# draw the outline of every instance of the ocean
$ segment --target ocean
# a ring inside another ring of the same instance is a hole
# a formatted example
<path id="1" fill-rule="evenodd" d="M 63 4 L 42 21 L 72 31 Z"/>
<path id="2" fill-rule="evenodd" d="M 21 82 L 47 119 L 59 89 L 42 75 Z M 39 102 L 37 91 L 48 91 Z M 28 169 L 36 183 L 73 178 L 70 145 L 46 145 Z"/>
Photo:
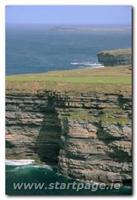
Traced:
<path id="1" fill-rule="evenodd" d="M 18 195 L 22 196 L 27 195 L 76 195 L 130 195 L 132 194 L 132 190 L 131 186 L 126 186 L 122 187 L 122 186 L 118 189 L 114 188 L 104 187 L 107 189 L 100 189 L 95 182 L 91 187 L 87 187 L 86 183 L 80 182 L 77 180 L 70 179 L 62 176 L 62 175 L 57 172 L 57 169 L 47 165 L 37 165 L 33 164 L 33 165 L 16 166 L 12 165 L 12 166 L 7 165 L 6 168 L 6 194 L 11 195 Z M 71 184 L 74 184 L 75 182 L 75 187 L 71 187 Z M 50 184 L 54 185 L 54 187 L 51 187 Z"/>
<path id="2" fill-rule="evenodd" d="M 7 75 L 27 73 L 40 73 L 49 71 L 70 69 L 87 67 L 96 65 L 98 62 L 96 54 L 100 51 L 107 49 L 123 48 L 127 48 L 131 47 L 131 32 L 130 27 L 124 26 L 74 26 L 40 25 L 17 25 L 6 24 L 6 73 Z"/>
<path id="3" fill-rule="evenodd" d="M 108 49 L 123 48 L 127 48 L 131 47 L 132 40 L 131 37 L 131 31 L 129 27 L 123 26 L 118 27 L 106 26 L 108 27 L 102 26 L 97 27 L 95 26 L 72 26 L 34 25 L 16 25 L 6 24 L 6 75 L 32 73 L 41 73 L 49 71 L 73 69 L 87 67 L 94 67 L 98 62 L 96 54 L 100 51 Z M 9 195 L 123 195 L 127 195 L 132 193 L 131 187 L 123 187 L 119 190 L 114 189 L 112 190 L 100 190 L 94 191 L 83 189 L 78 191 L 70 189 L 59 190 L 31 189 L 17 189 L 13 188 L 13 183 L 44 183 L 46 184 L 58 182 L 67 183 L 78 181 L 66 178 L 59 174 L 56 169 L 54 169 L 50 166 L 32 165 L 18 166 L 10 165 L 6 165 L 6 193 Z"/>

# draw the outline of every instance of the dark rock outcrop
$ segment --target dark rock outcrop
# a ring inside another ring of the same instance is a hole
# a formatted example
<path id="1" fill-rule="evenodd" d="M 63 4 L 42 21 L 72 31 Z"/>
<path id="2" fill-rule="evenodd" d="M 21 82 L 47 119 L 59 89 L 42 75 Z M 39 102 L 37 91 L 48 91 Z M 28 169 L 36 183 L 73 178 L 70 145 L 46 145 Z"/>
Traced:
<path id="1" fill-rule="evenodd" d="M 120 49 L 108 50 L 100 52 L 97 55 L 98 59 L 99 60 L 97 61 L 105 66 L 110 66 L 123 65 L 127 65 L 132 64 L 132 55 L 131 55 L 132 53 L 130 48 L 128 49 Z"/>
<path id="2" fill-rule="evenodd" d="M 93 93 L 87 94 L 82 94 L 78 96 L 72 96 L 65 94 L 46 92 L 45 92 L 34 95 L 30 94 L 25 94 L 11 93 L 7 94 L 6 103 L 6 127 L 7 131 L 6 142 L 7 146 L 6 155 L 7 159 L 21 159 L 25 158 L 38 160 L 38 159 L 49 164 L 57 164 L 59 172 L 65 176 L 83 180 L 93 180 L 93 181 L 109 183 L 114 182 L 129 182 L 132 178 L 132 156 L 131 152 L 132 130 L 132 120 L 131 107 L 132 103 L 130 95 L 106 94 L 97 94 Z"/>

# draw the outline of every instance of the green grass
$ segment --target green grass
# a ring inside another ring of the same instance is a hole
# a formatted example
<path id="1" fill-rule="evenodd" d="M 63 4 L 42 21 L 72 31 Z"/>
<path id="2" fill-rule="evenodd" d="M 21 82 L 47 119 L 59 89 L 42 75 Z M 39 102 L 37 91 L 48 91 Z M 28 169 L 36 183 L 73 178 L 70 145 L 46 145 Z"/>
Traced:
<path id="1" fill-rule="evenodd" d="M 50 90 L 61 91 L 88 92 L 92 91 L 97 92 L 112 92 L 123 91 L 128 92 L 126 91 L 131 91 L 131 68 L 128 66 L 122 66 L 118 67 L 110 67 L 94 69 L 88 68 L 75 70 L 71 70 L 57 71 L 45 73 L 37 74 L 18 75 L 8 76 L 6 78 L 6 87 L 7 91 L 11 91 L 32 92 L 36 92 L 39 90 Z"/>
<path id="2" fill-rule="evenodd" d="M 106 109 L 102 112 L 105 112 L 100 116 L 100 120 L 102 123 L 113 124 L 125 125 L 127 124 L 129 120 L 128 117 L 126 117 L 122 109 L 120 108 L 116 108 L 114 109 Z"/>
<path id="3" fill-rule="evenodd" d="M 119 107 L 115 108 L 103 109 L 103 112 L 99 114 L 95 118 L 92 113 L 90 113 L 88 109 L 81 109 L 83 108 L 76 109 L 67 113 L 67 116 L 62 114 L 61 113 L 60 118 L 64 119 L 67 118 L 71 120 L 86 121 L 90 121 L 99 123 L 100 121 L 103 124 L 108 125 L 113 124 L 121 126 L 128 124 L 129 120 L 127 116 L 125 114 L 123 110 Z"/>
<path id="4" fill-rule="evenodd" d="M 45 76 L 46 77 L 42 76 L 38 75 L 38 76 L 31 75 L 29 78 L 26 76 L 12 76 L 7 78 L 8 81 L 15 81 L 22 82 L 29 81 L 27 82 L 34 81 L 48 81 L 55 82 L 76 83 L 104 83 L 109 84 L 107 83 L 114 84 L 130 84 L 131 82 L 131 77 L 127 76 L 122 77 L 120 76 L 107 76 L 109 77 L 103 76 L 99 77 L 101 76 L 81 77 L 59 77 L 49 76 L 51 77 Z"/>
<path id="5" fill-rule="evenodd" d="M 75 111 L 68 113 L 71 115 L 67 116 L 70 120 L 83 120 L 86 121 L 84 120 L 88 121 L 92 119 L 93 119 L 93 117 L 89 112 L 88 110 L 84 109 L 78 109 L 74 110 Z"/>
<path id="6" fill-rule="evenodd" d="M 102 53 L 111 55 L 115 56 L 124 55 L 131 55 L 132 51 L 132 49 L 130 48 L 125 49 L 127 48 L 123 49 L 119 49 L 107 50 L 102 51 Z"/>

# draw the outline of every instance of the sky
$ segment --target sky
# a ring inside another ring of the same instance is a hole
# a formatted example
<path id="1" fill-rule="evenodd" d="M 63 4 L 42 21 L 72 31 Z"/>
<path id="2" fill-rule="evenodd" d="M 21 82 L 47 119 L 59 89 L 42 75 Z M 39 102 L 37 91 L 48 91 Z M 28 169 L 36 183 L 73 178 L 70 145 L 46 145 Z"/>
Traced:
<path id="1" fill-rule="evenodd" d="M 116 25 L 131 25 L 132 17 L 132 7 L 128 6 L 7 6 L 6 9 L 6 21 L 7 23 L 24 24 L 36 23 L 37 24 L 82 24 L 109 25 L 107 24 Z"/>

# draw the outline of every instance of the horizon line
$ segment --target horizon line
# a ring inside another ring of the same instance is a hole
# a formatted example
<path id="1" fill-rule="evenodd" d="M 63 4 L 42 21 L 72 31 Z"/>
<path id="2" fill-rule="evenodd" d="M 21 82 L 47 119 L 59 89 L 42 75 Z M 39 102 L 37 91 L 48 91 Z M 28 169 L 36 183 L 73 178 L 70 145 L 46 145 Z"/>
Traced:
<path id="1" fill-rule="evenodd" d="M 54 23 L 56 24 L 52 23 L 35 23 L 31 22 L 27 23 L 26 22 L 18 23 L 14 22 L 16 23 L 12 22 L 7 22 L 4 24 L 13 24 L 20 25 L 24 24 L 25 25 L 29 24 L 30 26 L 30 24 L 35 25 L 84 25 L 82 26 L 87 25 L 91 25 L 89 26 L 96 25 L 112 25 L 116 26 L 114 25 L 120 26 L 121 25 L 132 26 L 132 24 L 127 24 L 123 23 L 119 24 L 96 24 L 98 23 L 95 24 L 91 23 L 93 24 L 87 23 L 88 24 L 84 23 L 74 23 L 74 24 L 72 23 L 68 24 L 70 23 Z"/>

